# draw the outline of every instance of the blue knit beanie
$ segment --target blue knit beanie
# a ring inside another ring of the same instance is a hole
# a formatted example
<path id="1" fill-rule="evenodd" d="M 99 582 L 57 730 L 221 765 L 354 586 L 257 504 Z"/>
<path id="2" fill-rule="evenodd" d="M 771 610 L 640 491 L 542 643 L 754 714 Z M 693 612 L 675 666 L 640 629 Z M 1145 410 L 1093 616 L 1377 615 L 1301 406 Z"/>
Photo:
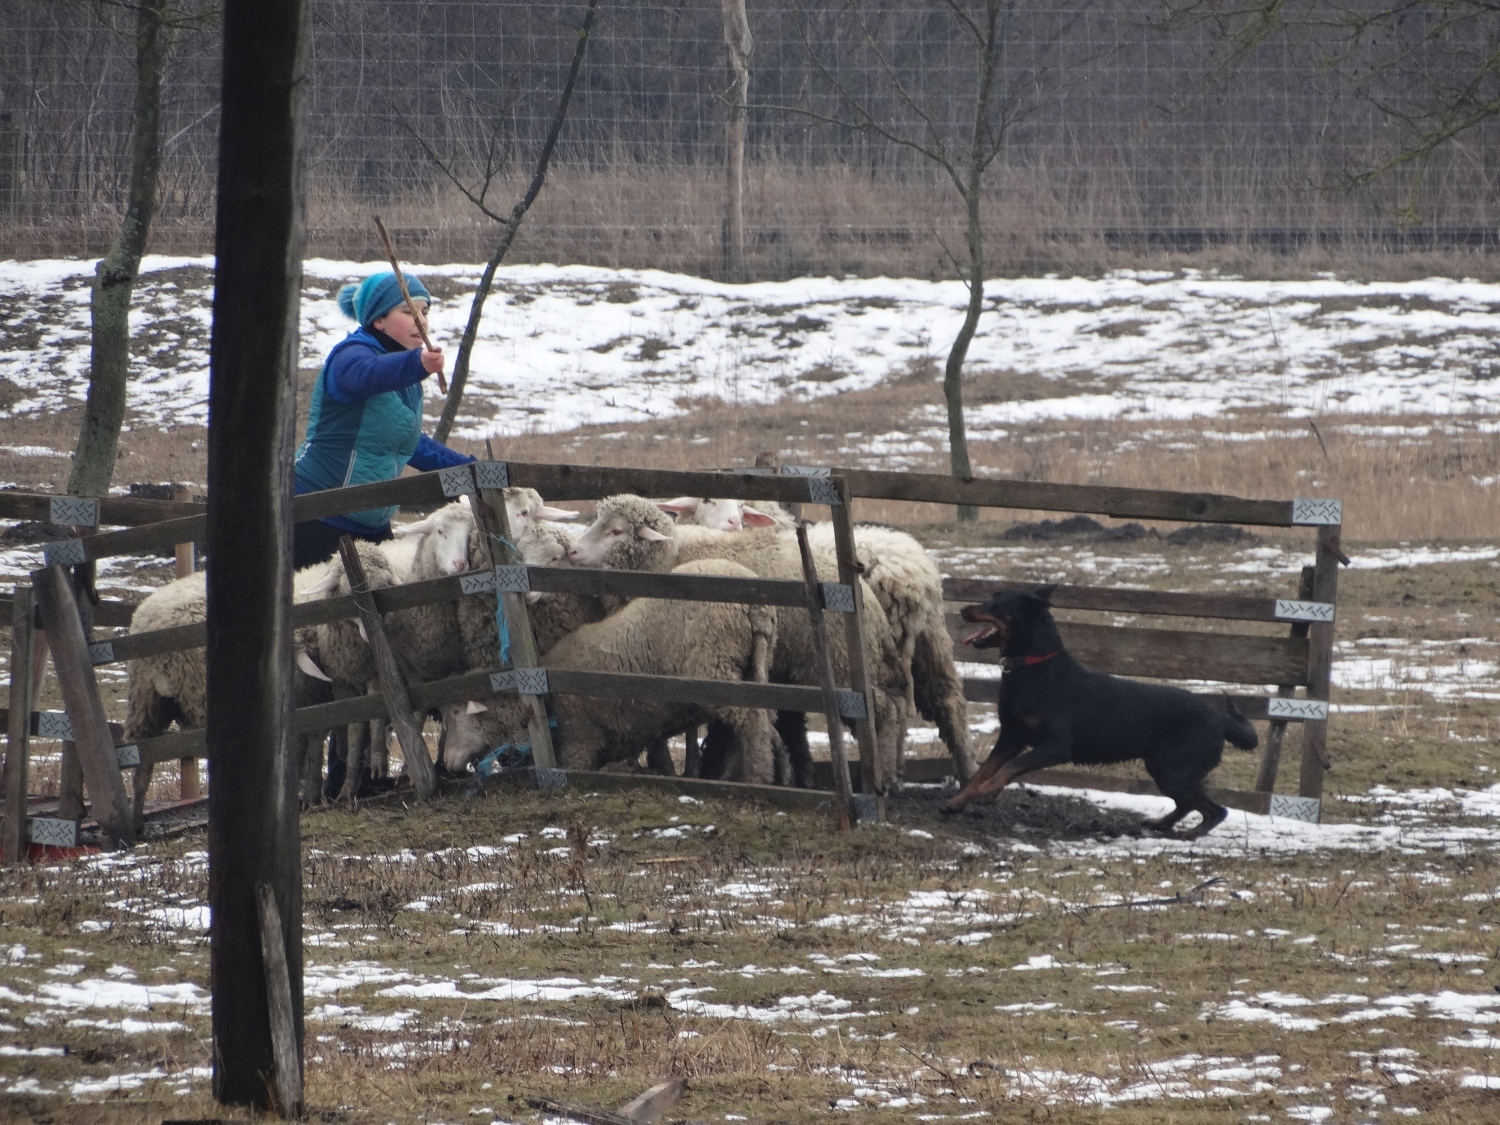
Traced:
<path id="1" fill-rule="evenodd" d="M 360 283 L 346 285 L 338 293 L 338 303 L 341 310 L 365 328 L 404 302 L 394 272 L 388 271 L 369 276 Z M 431 301 L 430 294 L 419 279 L 409 274 L 404 274 L 407 287 L 413 301 L 420 299 Z"/>

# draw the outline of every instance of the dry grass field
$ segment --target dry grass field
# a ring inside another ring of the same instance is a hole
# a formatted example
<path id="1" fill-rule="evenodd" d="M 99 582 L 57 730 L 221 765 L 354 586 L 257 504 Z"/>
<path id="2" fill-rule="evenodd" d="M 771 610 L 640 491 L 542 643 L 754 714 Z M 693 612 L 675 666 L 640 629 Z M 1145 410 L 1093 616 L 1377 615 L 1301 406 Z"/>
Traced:
<path id="1" fill-rule="evenodd" d="M 1356 564 L 1342 574 L 1325 827 L 1278 836 L 1237 816 L 1198 845 L 1140 837 L 1140 811 L 1026 791 L 952 821 L 921 791 L 893 802 L 890 823 L 841 834 L 819 816 L 655 796 L 490 791 L 434 804 L 319 812 L 304 819 L 308 1103 L 312 1121 L 537 1122 L 527 1095 L 615 1106 L 667 1073 L 688 1077 L 689 1093 L 664 1121 L 1216 1121 L 1489 1122 L 1500 1082 L 1497 800 L 1491 793 L 1500 727 L 1500 446 L 1490 418 L 1329 416 L 1312 429 L 1244 412 L 1223 423 L 1038 423 L 973 448 L 978 472 L 1032 479 L 1211 491 L 1258 497 L 1335 496 L 1345 500 L 1344 547 Z M 225 1117 L 210 1100 L 206 863 L 201 836 L 142 846 L 137 851 L 0 873 L 0 1118 L 65 1124 Z M 796 463 L 884 466 L 879 453 L 847 451 L 940 399 L 932 368 L 917 366 L 906 379 L 828 399 L 755 407 L 701 401 L 676 420 L 505 438 L 494 452 L 505 459 L 686 468 L 746 464 L 764 450 Z M 855 515 L 908 527 L 951 574 L 1291 595 L 1312 534 L 1252 529 L 1255 540 L 1186 546 L 1165 542 L 1166 524 L 1124 542 L 1095 535 L 1044 541 L 1004 538 L 1009 525 L 1054 514 L 997 511 L 968 526 L 938 508 L 861 503 Z M 72 443 L 75 414 L 7 419 L 0 479 L 59 490 Z M 203 481 L 205 432 L 187 426 L 125 434 L 116 481 Z M 1010 375 L 978 372 L 968 386 L 974 404 L 1049 394 Z M 106 570 L 105 588 L 130 597 L 167 577 L 167 561 Z M 1216 783 L 1248 786 L 1256 756 L 1229 752 Z M 56 786 L 55 744 L 37 743 L 36 787 Z M 122 712 L 123 675 L 102 679 L 113 718 Z M 1297 735 L 1291 734 L 1281 790 L 1295 789 Z M 973 706 L 975 731 L 993 731 L 993 709 Z M 938 456 L 915 453 L 901 463 L 941 471 Z M 38 705 L 59 706 L 50 678 Z"/>

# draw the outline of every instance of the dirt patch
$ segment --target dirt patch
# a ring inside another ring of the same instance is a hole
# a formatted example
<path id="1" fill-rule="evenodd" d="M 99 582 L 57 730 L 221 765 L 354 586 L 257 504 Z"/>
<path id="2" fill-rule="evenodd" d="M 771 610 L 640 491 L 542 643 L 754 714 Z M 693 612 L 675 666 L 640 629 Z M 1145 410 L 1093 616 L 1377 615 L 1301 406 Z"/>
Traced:
<path id="1" fill-rule="evenodd" d="M 891 820 L 904 824 L 943 824 L 950 831 L 978 830 L 987 834 L 1019 837 L 1028 841 L 1070 840 L 1143 836 L 1143 818 L 1138 814 L 1114 809 L 1100 808 L 1080 798 L 1047 794 L 1024 788 L 1006 788 L 993 801 L 972 803 L 959 815 L 942 812 L 942 805 L 953 791 L 932 787 L 910 787 L 889 803 Z"/>

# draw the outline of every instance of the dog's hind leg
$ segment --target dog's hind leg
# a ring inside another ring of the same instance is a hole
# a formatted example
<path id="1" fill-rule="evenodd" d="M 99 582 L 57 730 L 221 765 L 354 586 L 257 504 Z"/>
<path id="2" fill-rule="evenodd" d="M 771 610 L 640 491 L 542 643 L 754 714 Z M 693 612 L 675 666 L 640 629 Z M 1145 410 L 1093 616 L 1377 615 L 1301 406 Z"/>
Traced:
<path id="1" fill-rule="evenodd" d="M 1168 794 L 1175 802 L 1175 809 L 1164 817 L 1146 822 L 1146 827 L 1151 830 L 1173 835 L 1173 826 L 1190 812 L 1197 811 L 1202 815 L 1202 823 L 1183 835 L 1184 839 L 1197 839 L 1208 833 L 1227 817 L 1228 810 L 1210 799 L 1200 784 L 1190 791 Z"/>
<path id="2" fill-rule="evenodd" d="M 1185 834 L 1186 839 L 1196 839 L 1205 835 L 1225 820 L 1228 814 L 1228 809 L 1209 799 L 1206 794 L 1201 794 L 1196 805 L 1203 818 L 1200 824 Z"/>

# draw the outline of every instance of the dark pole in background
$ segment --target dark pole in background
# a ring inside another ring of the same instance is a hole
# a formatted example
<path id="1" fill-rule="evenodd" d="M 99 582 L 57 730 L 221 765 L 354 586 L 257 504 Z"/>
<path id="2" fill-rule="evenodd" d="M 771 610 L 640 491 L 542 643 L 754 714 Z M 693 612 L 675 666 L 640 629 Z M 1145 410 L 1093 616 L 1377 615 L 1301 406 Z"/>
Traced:
<path id="1" fill-rule="evenodd" d="M 301 1107 L 280 1105 L 279 1089 L 301 1089 L 277 1072 L 271 1013 L 288 1007 L 269 1003 L 257 897 L 258 883 L 270 887 L 283 936 L 296 1064 L 300 1069 L 302 1034 L 302 972 L 300 843 L 297 771 L 290 766 L 292 650 L 290 611 L 293 412 L 304 235 L 301 107 L 309 30 L 305 0 L 228 0 L 223 9 L 224 47 L 216 226 L 216 277 L 212 326 L 208 477 L 207 741 L 211 750 L 209 844 L 214 1095 L 221 1103 L 250 1105 L 294 1116 Z"/>

